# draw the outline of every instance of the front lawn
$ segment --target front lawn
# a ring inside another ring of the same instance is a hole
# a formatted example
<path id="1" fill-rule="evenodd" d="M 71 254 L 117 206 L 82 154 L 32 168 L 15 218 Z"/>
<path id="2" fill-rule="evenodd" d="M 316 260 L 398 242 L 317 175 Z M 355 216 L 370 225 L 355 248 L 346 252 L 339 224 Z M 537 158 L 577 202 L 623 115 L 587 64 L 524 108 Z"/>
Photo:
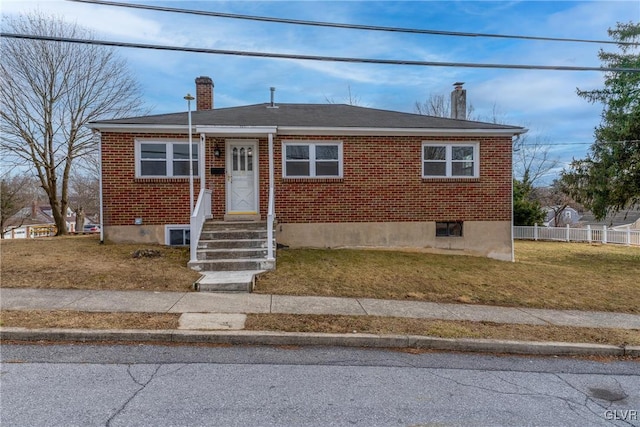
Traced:
<path id="1" fill-rule="evenodd" d="M 277 254 L 277 269 L 258 277 L 256 292 L 280 294 L 359 297 L 565 309 L 591 310 L 640 313 L 638 298 L 640 294 L 640 248 L 611 245 L 595 245 L 571 243 L 516 241 L 516 263 L 467 256 L 373 250 L 279 250 Z M 85 289 L 169 291 L 187 291 L 200 274 L 187 268 L 188 250 L 151 245 L 100 244 L 96 236 L 71 237 L 2 241 L 2 287 L 64 288 Z M 140 249 L 153 249 L 160 257 L 133 258 L 132 253 Z"/>
<path id="2" fill-rule="evenodd" d="M 456 303 L 467 303 L 544 308 L 589 310 L 640 313 L 640 248 L 609 245 L 595 245 L 572 243 L 517 241 L 515 246 L 516 262 L 512 263 L 477 257 L 441 255 L 412 252 L 346 250 L 318 250 L 312 249 L 284 250 L 278 251 L 277 270 L 259 277 L 256 292 L 297 295 L 338 296 L 415 300 Z"/>

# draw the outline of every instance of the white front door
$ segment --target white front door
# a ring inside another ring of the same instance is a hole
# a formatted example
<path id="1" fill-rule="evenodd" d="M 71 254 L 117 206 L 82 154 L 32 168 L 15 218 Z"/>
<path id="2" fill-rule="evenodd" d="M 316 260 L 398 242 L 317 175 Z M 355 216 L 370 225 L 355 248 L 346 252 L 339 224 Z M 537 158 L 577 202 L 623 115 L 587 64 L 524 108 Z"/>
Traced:
<path id="1" fill-rule="evenodd" d="M 227 170 L 226 176 L 227 180 L 226 190 L 227 198 L 227 214 L 258 214 L 258 176 L 257 141 L 253 140 L 247 141 L 233 140 L 227 142 L 226 152 Z"/>

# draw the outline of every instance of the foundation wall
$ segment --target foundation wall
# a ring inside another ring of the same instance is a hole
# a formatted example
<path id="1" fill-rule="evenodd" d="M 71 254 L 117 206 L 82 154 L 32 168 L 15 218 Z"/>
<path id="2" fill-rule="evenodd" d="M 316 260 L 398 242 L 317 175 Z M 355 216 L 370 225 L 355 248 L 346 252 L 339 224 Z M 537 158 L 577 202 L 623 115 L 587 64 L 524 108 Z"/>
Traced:
<path id="1" fill-rule="evenodd" d="M 132 225 L 130 226 L 113 226 L 105 227 L 104 231 L 106 240 L 117 243 L 130 243 L 165 244 L 165 225 Z"/>
<path id="2" fill-rule="evenodd" d="M 464 221 L 463 237 L 435 237 L 435 222 L 400 222 L 378 223 L 300 223 L 278 224 L 276 228 L 276 238 L 278 243 L 294 248 L 386 248 L 423 250 L 428 252 L 453 253 L 481 256 L 508 261 L 512 261 L 511 221 Z"/>

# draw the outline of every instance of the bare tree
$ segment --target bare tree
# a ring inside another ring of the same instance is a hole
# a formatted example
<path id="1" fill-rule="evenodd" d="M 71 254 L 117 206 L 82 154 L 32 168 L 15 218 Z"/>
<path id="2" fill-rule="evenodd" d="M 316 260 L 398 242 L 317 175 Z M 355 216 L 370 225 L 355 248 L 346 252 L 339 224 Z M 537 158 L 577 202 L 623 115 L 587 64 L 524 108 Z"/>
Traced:
<path id="1" fill-rule="evenodd" d="M 92 153 L 81 158 L 74 164 L 74 168 L 70 175 L 69 184 L 69 205 L 76 214 L 81 210 L 93 221 L 99 221 L 100 206 L 99 205 L 99 190 L 100 168 L 99 160 L 98 156 Z"/>
<path id="2" fill-rule="evenodd" d="M 85 173 L 72 172 L 70 176 L 69 185 L 69 205 L 76 214 L 80 211 L 84 212 L 88 216 L 92 218 L 98 218 L 99 210 L 99 176 Z"/>
<path id="3" fill-rule="evenodd" d="M 451 98 L 443 94 L 430 94 L 427 99 L 423 102 L 416 101 L 414 107 L 415 112 L 421 115 L 425 115 L 448 118 L 451 117 Z M 475 109 L 473 105 L 471 103 L 467 108 L 466 120 L 474 120 L 474 113 Z"/>
<path id="4" fill-rule="evenodd" d="M 36 184 L 36 180 L 31 176 L 23 174 L 17 175 L 10 175 L 6 174 L 0 180 L 0 227 L 2 231 L 1 237 L 4 238 L 4 233 L 6 232 L 9 225 L 19 227 L 31 214 L 31 209 L 28 209 L 31 203 L 37 202 L 39 189 Z M 17 221 L 16 223 L 7 224 L 11 218 Z"/>
<path id="5" fill-rule="evenodd" d="M 550 173 L 553 169 L 558 167 L 559 163 L 557 159 L 552 158 L 550 151 L 552 145 L 546 137 L 537 136 L 532 138 L 527 134 L 523 134 L 518 136 L 514 142 L 513 147 L 513 168 L 514 178 L 527 182 L 533 186 L 539 183 L 541 179 Z"/>
<path id="6" fill-rule="evenodd" d="M 579 212 L 584 208 L 571 197 L 565 184 L 559 179 L 555 179 L 549 187 L 539 187 L 534 190 L 537 200 L 539 200 L 541 204 L 552 210 L 554 216 L 550 223 L 557 227 L 565 226 L 567 223 L 564 218 L 564 212 L 569 206 Z"/>
<path id="7" fill-rule="evenodd" d="M 1 128 L 0 147 L 4 156 L 33 169 L 48 197 L 59 235 L 67 233 L 65 218 L 69 202 L 69 177 L 75 160 L 94 153 L 97 149 L 97 142 L 85 125 L 89 122 L 103 118 L 118 118 L 134 115 L 139 112 L 142 104 L 139 86 L 131 76 L 126 64 L 111 48 L 86 44 L 73 44 L 51 41 L 6 38 L 2 41 L 0 71 L 0 124 Z M 92 37 L 88 31 L 77 25 L 66 23 L 62 18 L 45 16 L 40 11 L 4 20 L 5 31 L 28 35 L 88 39 Z"/>
<path id="8" fill-rule="evenodd" d="M 494 102 L 489 116 L 488 118 L 480 117 L 479 116 L 478 120 L 487 122 L 495 124 L 506 124 L 506 115 L 500 107 Z"/>
<path id="9" fill-rule="evenodd" d="M 342 103 L 353 106 L 364 106 L 359 95 L 353 94 L 350 85 L 348 85 L 348 93 L 343 102 Z M 330 104 L 337 104 L 340 102 L 337 102 L 332 98 L 325 96 L 325 101 Z"/>

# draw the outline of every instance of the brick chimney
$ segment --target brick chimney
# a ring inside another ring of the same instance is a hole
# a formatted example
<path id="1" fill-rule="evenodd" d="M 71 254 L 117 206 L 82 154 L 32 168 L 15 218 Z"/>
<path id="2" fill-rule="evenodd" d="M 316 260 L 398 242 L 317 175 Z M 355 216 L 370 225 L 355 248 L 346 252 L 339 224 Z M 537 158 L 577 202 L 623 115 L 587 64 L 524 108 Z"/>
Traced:
<path id="1" fill-rule="evenodd" d="M 451 118 L 456 119 L 465 120 L 467 119 L 466 106 L 466 90 L 462 87 L 465 82 L 457 82 L 453 84 L 454 89 L 451 93 Z"/>
<path id="2" fill-rule="evenodd" d="M 209 110 L 213 109 L 213 89 L 214 85 L 212 80 L 210 77 L 203 76 L 195 78 L 196 88 L 196 110 Z"/>

